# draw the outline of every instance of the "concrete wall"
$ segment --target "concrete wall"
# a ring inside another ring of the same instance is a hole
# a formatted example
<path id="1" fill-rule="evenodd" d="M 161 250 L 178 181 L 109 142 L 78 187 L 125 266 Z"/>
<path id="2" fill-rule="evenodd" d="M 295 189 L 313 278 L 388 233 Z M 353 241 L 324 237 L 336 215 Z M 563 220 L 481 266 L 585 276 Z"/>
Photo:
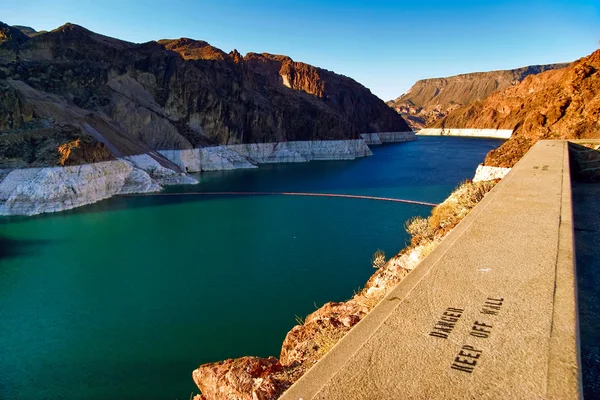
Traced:
<path id="1" fill-rule="evenodd" d="M 569 160 L 566 141 L 539 141 L 527 154 L 441 243 L 438 247 L 413 270 L 362 320 L 282 396 L 281 400 L 316 399 L 466 399 L 579 399 L 581 394 L 576 293 Z"/>

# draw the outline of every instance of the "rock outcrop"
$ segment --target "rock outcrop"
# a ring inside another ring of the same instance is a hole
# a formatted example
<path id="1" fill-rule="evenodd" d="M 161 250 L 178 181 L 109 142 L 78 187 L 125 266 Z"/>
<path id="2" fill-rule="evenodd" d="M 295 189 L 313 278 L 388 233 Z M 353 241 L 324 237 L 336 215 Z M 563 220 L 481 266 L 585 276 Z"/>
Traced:
<path id="1" fill-rule="evenodd" d="M 444 118 L 433 124 L 433 128 L 451 129 L 455 128 L 468 129 L 513 129 L 512 137 L 501 146 L 488 154 L 483 165 L 507 168 L 512 167 L 538 139 L 584 139 L 600 137 L 600 49 L 590 55 L 579 60 L 564 68 L 529 76 L 519 84 L 493 94 L 484 100 L 456 109 Z"/>
<path id="2" fill-rule="evenodd" d="M 565 67 L 569 64 L 552 64 L 531 66 L 510 70 L 505 70 L 471 73 L 442 78 L 423 79 L 416 82 L 406 93 L 394 100 L 389 100 L 387 104 L 401 114 L 415 131 L 430 125 L 453 110 L 472 102 L 485 99 L 491 94 L 495 92 L 517 84 L 530 75 L 537 74 L 549 70 Z"/>
<path id="3" fill-rule="evenodd" d="M 317 159 L 349 159 L 369 155 L 370 151 L 358 134 L 377 132 L 403 132 L 409 130 L 403 119 L 360 84 L 349 78 L 281 56 L 249 54 L 244 58 L 235 50 L 227 54 L 205 42 L 186 38 L 136 44 L 97 34 L 77 25 L 68 23 L 50 32 L 39 32 L 24 26 L 12 27 L 0 22 L 0 168 L 16 171 L 10 179 L 31 174 L 17 171 L 26 168 L 43 168 L 35 174 L 68 175 L 73 171 L 67 169 L 49 170 L 42 167 L 65 167 L 87 164 L 111 167 L 122 162 L 145 166 L 153 165 L 149 178 L 162 184 L 181 183 L 179 173 L 253 167 L 262 162 L 296 162 Z M 32 202 L 42 194 L 31 188 L 20 191 L 19 198 L 30 192 Z M 99 200 L 123 190 L 109 189 L 97 191 Z M 58 196 L 50 195 L 41 202 L 61 201 Z M 85 200 L 70 201 L 73 205 L 93 201 L 85 195 Z M 7 199 L 15 194 L 6 190 L 0 196 Z M 15 212 L 29 208 L 8 205 Z M 33 211 L 54 209 L 48 205 Z M 48 181 L 35 178 L 42 186 Z M 63 205 L 56 205 L 55 209 L 64 209 Z"/>
<path id="4" fill-rule="evenodd" d="M 492 166 L 479 165 L 474 175 L 473 182 L 490 181 L 498 179 L 502 179 L 510 172 L 511 168 L 494 167 Z"/>
<path id="5" fill-rule="evenodd" d="M 82 144 L 99 142 L 115 157 L 147 153 L 153 150 L 184 150 L 220 145 L 298 141 L 359 139 L 359 133 L 408 131 L 405 122 L 367 89 L 351 79 L 310 65 L 292 61 L 289 57 L 249 54 L 244 58 L 235 50 L 228 54 L 204 42 L 185 38 L 136 44 L 104 36 L 73 24 L 67 24 L 50 32 L 38 34 L 22 27 L 30 36 L 3 23 L 0 27 L 0 82 L 3 94 L 0 98 L 0 146 L 6 134 L 37 137 L 52 136 L 58 144 L 82 137 Z M 23 155 L 20 160 L 22 165 L 56 165 L 49 157 Z M 83 157 L 70 162 L 99 161 L 98 157 L 88 160 Z"/>
<path id="6" fill-rule="evenodd" d="M 61 211 L 92 203 L 122 193 L 159 191 L 160 187 L 144 172 L 133 168 L 131 164 L 118 160 L 93 164 L 65 167 L 30 168 L 10 171 L 0 184 L 0 215 L 32 215 L 47 212 Z"/>
<path id="7" fill-rule="evenodd" d="M 289 88 L 307 93 L 321 100 L 323 104 L 337 111 L 352 123 L 361 133 L 382 132 L 405 132 L 411 130 L 404 121 L 398 121 L 395 116 L 385 110 L 386 105 L 382 102 L 371 101 L 373 95 L 369 90 L 352 79 L 308 64 L 293 61 L 290 57 L 280 55 L 248 53 L 244 58 L 244 62 L 248 65 L 249 69 L 261 76 L 261 81 L 270 85 L 283 85 Z"/>
<path id="8" fill-rule="evenodd" d="M 147 193 L 161 190 L 161 185 L 178 184 L 196 184 L 197 180 L 187 175 L 164 167 L 150 156 L 145 154 L 125 157 L 121 159 L 81 165 L 0 170 L 0 215 L 34 215 L 44 213 L 62 211 L 97 202 L 120 194 Z"/>

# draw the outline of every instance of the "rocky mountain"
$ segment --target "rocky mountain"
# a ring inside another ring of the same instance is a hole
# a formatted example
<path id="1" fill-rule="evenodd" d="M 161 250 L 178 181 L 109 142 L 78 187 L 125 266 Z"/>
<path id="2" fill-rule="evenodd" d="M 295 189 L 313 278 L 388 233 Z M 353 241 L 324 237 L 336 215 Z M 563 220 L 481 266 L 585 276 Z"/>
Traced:
<path id="1" fill-rule="evenodd" d="M 317 97 L 326 105 L 342 113 L 361 133 L 374 132 L 388 132 L 390 127 L 395 127 L 394 131 L 411 131 L 407 125 L 399 125 L 396 121 L 396 117 L 385 110 L 386 105 L 382 102 L 372 101 L 372 93 L 362 85 L 357 85 L 355 81 L 345 76 L 307 64 L 293 61 L 290 57 L 278 55 L 249 53 L 243 59 L 250 69 L 265 78 L 265 84 L 276 85 L 281 83 L 289 88 L 305 92 Z"/>
<path id="2" fill-rule="evenodd" d="M 183 150 L 211 145 L 316 140 L 353 139 L 366 132 L 410 130 L 403 119 L 360 84 L 349 78 L 281 56 L 251 53 L 243 57 L 236 51 L 226 53 L 204 42 L 190 39 L 166 40 L 137 44 L 107 37 L 69 23 L 45 34 L 26 27 L 13 27 L 0 23 L 0 168 L 85 163 L 160 150 Z M 76 142 L 67 158 L 63 160 L 57 148 Z M 166 162 L 156 155 L 159 163 Z"/>
<path id="3" fill-rule="evenodd" d="M 444 118 L 434 123 L 432 127 L 441 128 L 469 128 L 514 129 L 512 137 L 501 146 L 487 155 L 485 165 L 499 167 L 512 167 L 538 139 L 584 139 L 600 137 L 600 49 L 590 55 L 572 63 L 568 67 L 528 76 L 519 84 L 492 94 L 483 101 L 478 101 L 452 111 Z"/>
<path id="4" fill-rule="evenodd" d="M 494 92 L 517 84 L 530 75 L 538 74 L 545 71 L 566 67 L 569 64 L 551 64 L 522 67 L 518 69 L 471 73 L 442 78 L 423 79 L 416 82 L 406 93 L 394 100 L 390 100 L 386 103 L 402 115 L 413 129 L 418 130 L 430 125 L 453 110 L 474 101 L 485 99 Z"/>
<path id="5" fill-rule="evenodd" d="M 14 25 L 11 27 L 15 28 L 19 30 L 26 35 L 30 37 L 32 37 L 48 32 L 46 31 L 37 31 L 31 27 L 18 25 Z"/>

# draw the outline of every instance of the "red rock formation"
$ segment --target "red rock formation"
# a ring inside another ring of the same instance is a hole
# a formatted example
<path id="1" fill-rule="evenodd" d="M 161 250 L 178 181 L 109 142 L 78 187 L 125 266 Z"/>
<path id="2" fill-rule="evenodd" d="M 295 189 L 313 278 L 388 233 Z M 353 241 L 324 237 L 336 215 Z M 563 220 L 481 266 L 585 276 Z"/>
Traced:
<path id="1" fill-rule="evenodd" d="M 323 103 L 343 114 L 361 133 L 393 131 L 411 131 L 410 127 L 404 122 L 400 123 L 396 121 L 394 116 L 385 111 L 385 104 L 381 102 L 369 101 L 372 97 L 371 91 L 350 78 L 336 74 L 330 71 L 303 63 L 294 61 L 289 57 L 280 55 L 248 53 L 244 59 L 250 69 L 263 77 L 264 81 L 274 84 L 282 84 L 292 89 L 305 92 L 321 99 Z"/>
<path id="2" fill-rule="evenodd" d="M 170 40 L 168 39 L 159 40 L 158 43 L 162 44 L 168 50 L 174 51 L 181 55 L 184 60 L 225 60 L 229 57 L 225 52 L 211 45 L 204 41 L 195 40 L 186 38 Z"/>
<path id="3" fill-rule="evenodd" d="M 267 400 L 276 398 L 280 395 L 290 386 L 290 382 L 276 376 L 283 370 L 282 365 L 273 357 L 267 359 L 255 357 L 242 357 L 242 358 L 204 365 L 193 372 L 194 382 L 201 388 L 203 395 L 198 398 L 203 399 Z"/>
<path id="4" fill-rule="evenodd" d="M 569 64 L 552 64 L 531 66 L 510 70 L 504 70 L 463 74 L 444 78 L 436 78 L 419 80 L 406 93 L 394 100 L 386 102 L 406 119 L 413 129 L 421 129 L 432 124 L 457 108 L 475 101 L 482 100 L 495 92 L 517 84 L 530 75 L 537 74 L 549 70 L 565 67 Z"/>
<path id="5" fill-rule="evenodd" d="M 486 99 L 458 109 L 432 126 L 440 128 L 471 128 L 514 129 L 513 136 L 501 146 L 487 155 L 485 165 L 504 167 L 512 167 L 538 139 L 561 139 L 594 138 L 600 137 L 600 49 L 591 54 L 573 63 L 567 68 L 549 71 L 536 75 L 529 76 L 518 85 L 493 94 Z"/>

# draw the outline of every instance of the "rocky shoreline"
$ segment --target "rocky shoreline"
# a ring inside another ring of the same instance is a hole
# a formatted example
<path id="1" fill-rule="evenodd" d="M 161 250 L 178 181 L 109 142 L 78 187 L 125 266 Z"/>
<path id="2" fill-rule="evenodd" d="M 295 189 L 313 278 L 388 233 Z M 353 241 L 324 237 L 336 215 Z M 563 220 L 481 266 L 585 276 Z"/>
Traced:
<path id="1" fill-rule="evenodd" d="M 417 135 L 428 136 L 451 136 L 468 137 L 487 138 L 510 139 L 514 130 L 510 129 L 464 129 L 442 128 L 426 128 L 418 131 Z"/>
<path id="2" fill-rule="evenodd" d="M 115 160 L 72 166 L 62 166 L 0 170 L 0 215 L 32 215 L 66 210 L 93 203 L 121 194 L 144 193 L 160 191 L 164 185 L 183 184 L 197 184 L 198 180 L 188 175 L 163 166 L 156 159 L 163 156 L 182 170 L 190 173 L 245 168 L 257 168 L 259 164 L 274 163 L 307 162 L 314 160 L 348 160 L 373 155 L 364 139 L 349 140 L 304 141 L 251 144 L 227 145 L 181 150 L 159 150 L 160 155 L 145 154 L 121 157 Z M 415 139 L 414 134 L 403 133 L 399 135 L 387 135 L 391 141 L 406 141 Z"/>
<path id="3" fill-rule="evenodd" d="M 405 131 L 403 132 L 390 132 L 368 133 L 364 133 L 360 134 L 361 138 L 364 140 L 367 145 L 376 145 L 388 143 L 394 143 L 407 141 L 416 140 L 415 132 L 411 131 Z"/>
<path id="4" fill-rule="evenodd" d="M 502 179 L 510 172 L 511 168 L 507 168 L 488 166 L 480 164 L 477 169 L 475 175 L 473 179 L 474 182 L 487 181 L 497 179 Z"/>
<path id="5" fill-rule="evenodd" d="M 121 194 L 159 192 L 164 184 L 195 184 L 197 180 L 187 175 L 178 173 L 162 166 L 148 155 L 139 155 L 126 157 L 116 160 L 73 166 L 64 166 L 17 169 L 2 172 L 3 177 L 0 183 L 0 215 L 34 215 L 43 213 L 63 211 L 90 204 Z"/>
<path id="6" fill-rule="evenodd" d="M 395 256 L 386 261 L 383 253 L 373 255 L 373 267 L 378 269 L 369 279 L 362 290 L 357 291 L 352 298 L 344 302 L 328 302 L 307 317 L 289 331 L 284 340 L 279 358 L 242 357 L 203 365 L 193 371 L 192 377 L 202 394 L 195 396 L 193 400 L 226 400 L 230 399 L 251 400 L 273 400 L 278 398 L 296 381 L 334 346 L 347 332 L 367 315 L 391 289 L 407 276 L 443 239 L 497 183 L 499 179 L 474 182 L 468 181 L 455 189 L 445 201 L 433 209 L 430 218 L 414 217 L 405 224 L 406 231 L 411 235 L 411 243 Z"/>

